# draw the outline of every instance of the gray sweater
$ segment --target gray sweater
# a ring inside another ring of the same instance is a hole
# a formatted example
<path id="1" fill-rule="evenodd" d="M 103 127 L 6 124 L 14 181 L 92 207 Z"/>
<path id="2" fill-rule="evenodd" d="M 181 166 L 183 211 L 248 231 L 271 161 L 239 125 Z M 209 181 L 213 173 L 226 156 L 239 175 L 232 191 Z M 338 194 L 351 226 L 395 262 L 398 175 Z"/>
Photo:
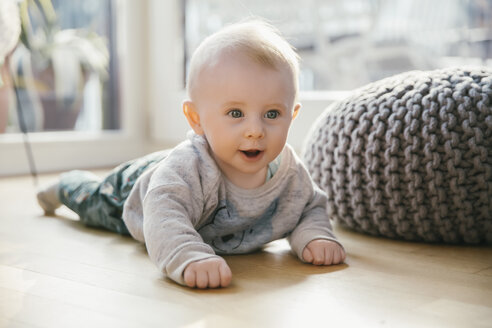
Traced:
<path id="1" fill-rule="evenodd" d="M 293 250 L 301 260 L 304 247 L 313 239 L 326 239 L 336 241 L 326 211 L 326 195 L 314 184 L 304 166 L 288 144 L 281 153 L 281 162 L 275 175 L 263 185 L 255 189 L 242 189 L 234 185 L 224 177 L 210 154 L 208 143 L 202 136 L 190 133 L 188 139 L 172 150 L 166 158 L 140 176 L 136 182 L 125 204 L 123 215 L 123 219 L 133 237 L 146 245 L 150 258 L 165 275 L 183 285 L 183 271 L 190 262 L 217 256 L 216 254 L 238 254 L 247 253 L 258 249 L 268 242 L 287 237 Z"/>

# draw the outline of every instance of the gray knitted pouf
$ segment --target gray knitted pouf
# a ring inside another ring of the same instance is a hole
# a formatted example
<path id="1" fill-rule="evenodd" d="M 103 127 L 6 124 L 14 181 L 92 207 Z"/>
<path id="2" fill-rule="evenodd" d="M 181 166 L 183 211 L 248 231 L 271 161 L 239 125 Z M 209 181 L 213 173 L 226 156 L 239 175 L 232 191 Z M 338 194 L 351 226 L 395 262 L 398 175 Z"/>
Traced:
<path id="1" fill-rule="evenodd" d="M 446 69 L 426 72 L 416 71 L 401 74 L 375 82 L 355 91 L 350 97 L 329 107 L 318 119 L 306 140 L 302 156 L 314 180 L 328 195 L 328 212 L 331 217 L 345 225 L 361 232 L 405 240 L 452 243 L 492 243 L 492 70 L 483 68 L 474 70 L 458 69 Z"/>

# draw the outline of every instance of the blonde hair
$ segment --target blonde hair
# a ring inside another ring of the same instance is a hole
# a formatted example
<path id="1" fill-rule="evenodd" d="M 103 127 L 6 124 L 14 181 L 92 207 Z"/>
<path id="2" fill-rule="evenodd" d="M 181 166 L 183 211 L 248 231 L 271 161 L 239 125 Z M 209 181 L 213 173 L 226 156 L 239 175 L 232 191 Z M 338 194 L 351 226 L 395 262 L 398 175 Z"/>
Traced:
<path id="1" fill-rule="evenodd" d="M 299 57 L 292 46 L 282 37 L 277 29 L 271 25 L 263 21 L 255 19 L 229 25 L 206 38 L 195 51 L 190 61 L 189 69 L 186 84 L 189 97 L 192 97 L 193 90 L 196 86 L 197 75 L 208 65 L 214 63 L 220 54 L 229 51 L 240 51 L 258 63 L 274 69 L 284 66 L 290 70 L 292 76 L 295 89 L 296 99 L 297 97 L 298 89 Z"/>

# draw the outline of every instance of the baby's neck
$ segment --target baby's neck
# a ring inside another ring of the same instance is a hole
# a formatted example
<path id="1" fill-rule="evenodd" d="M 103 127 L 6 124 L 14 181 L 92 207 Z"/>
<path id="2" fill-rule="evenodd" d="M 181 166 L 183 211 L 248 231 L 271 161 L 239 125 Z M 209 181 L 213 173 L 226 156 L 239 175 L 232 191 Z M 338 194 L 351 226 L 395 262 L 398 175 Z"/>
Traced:
<path id="1" fill-rule="evenodd" d="M 266 167 L 255 174 L 236 174 L 229 176 L 226 172 L 222 172 L 230 182 L 236 186 L 243 189 L 254 189 L 259 187 L 263 185 L 266 181 L 267 174 L 268 168 Z"/>

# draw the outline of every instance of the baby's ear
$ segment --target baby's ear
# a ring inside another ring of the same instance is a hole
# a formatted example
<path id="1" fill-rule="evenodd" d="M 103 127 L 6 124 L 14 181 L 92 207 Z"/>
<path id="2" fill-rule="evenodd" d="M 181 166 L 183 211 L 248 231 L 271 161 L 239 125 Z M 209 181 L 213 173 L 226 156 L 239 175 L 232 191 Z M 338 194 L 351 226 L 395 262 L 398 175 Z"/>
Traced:
<path id="1" fill-rule="evenodd" d="M 203 130 L 200 123 L 200 118 L 195 106 L 195 105 L 192 101 L 188 100 L 183 102 L 183 112 L 190 126 L 194 131 L 195 133 L 199 135 L 203 135 Z"/>
<path id="2" fill-rule="evenodd" d="M 293 118 L 294 120 L 297 116 L 301 107 L 301 104 L 299 103 L 297 103 L 294 108 L 293 113 Z"/>

